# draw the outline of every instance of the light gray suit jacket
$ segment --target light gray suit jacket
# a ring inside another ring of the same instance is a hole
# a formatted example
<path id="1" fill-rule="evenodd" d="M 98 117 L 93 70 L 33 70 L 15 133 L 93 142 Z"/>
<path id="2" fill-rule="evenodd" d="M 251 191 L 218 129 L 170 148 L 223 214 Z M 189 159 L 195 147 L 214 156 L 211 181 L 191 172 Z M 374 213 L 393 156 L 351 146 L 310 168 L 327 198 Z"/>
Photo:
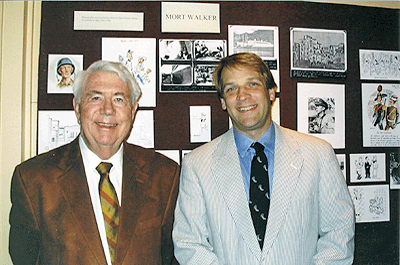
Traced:
<path id="1" fill-rule="evenodd" d="M 245 265 L 262 264 L 351 264 L 353 260 L 355 219 L 353 205 L 348 189 L 331 145 L 323 140 L 283 128 L 273 123 L 276 131 L 274 172 L 271 202 L 263 250 L 260 249 L 253 226 L 245 190 L 236 146 L 232 129 L 210 142 L 196 149 L 185 156 L 182 163 L 180 188 L 175 213 L 173 236 L 176 257 L 181 264 L 241 264 Z"/>

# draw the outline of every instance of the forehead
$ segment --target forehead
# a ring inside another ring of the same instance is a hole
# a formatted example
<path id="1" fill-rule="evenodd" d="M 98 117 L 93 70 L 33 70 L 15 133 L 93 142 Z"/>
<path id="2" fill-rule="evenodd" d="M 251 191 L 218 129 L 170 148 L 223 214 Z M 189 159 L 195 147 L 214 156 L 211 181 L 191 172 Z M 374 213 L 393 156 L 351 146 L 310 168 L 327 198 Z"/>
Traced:
<path id="1" fill-rule="evenodd" d="M 91 90 L 112 91 L 116 91 L 120 92 L 129 93 L 129 90 L 127 82 L 123 81 L 119 76 L 117 73 L 112 72 L 96 71 L 98 72 L 91 73 L 87 78 L 85 89 L 90 91 Z"/>
<path id="2" fill-rule="evenodd" d="M 223 70 L 221 74 L 222 79 L 225 84 L 231 80 L 232 80 L 244 78 L 251 79 L 258 79 L 262 80 L 263 79 L 261 74 L 258 69 L 259 68 L 248 66 L 237 66 L 235 67 L 228 67 Z"/>

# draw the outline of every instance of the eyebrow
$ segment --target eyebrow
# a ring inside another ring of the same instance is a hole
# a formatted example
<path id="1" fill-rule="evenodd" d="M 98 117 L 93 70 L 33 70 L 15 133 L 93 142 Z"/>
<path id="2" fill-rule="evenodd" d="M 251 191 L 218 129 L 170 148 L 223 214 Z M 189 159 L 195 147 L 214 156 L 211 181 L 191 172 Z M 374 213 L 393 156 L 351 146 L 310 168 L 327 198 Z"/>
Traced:
<path id="1" fill-rule="evenodd" d="M 261 81 L 259 82 L 263 81 L 259 78 L 255 77 L 250 77 L 245 80 L 247 81 L 253 81 L 257 80 L 255 81 Z M 235 82 L 227 82 L 229 83 L 225 83 L 223 86 L 224 89 L 226 86 L 227 86 L 235 84 Z"/>
<path id="2" fill-rule="evenodd" d="M 90 95 L 97 94 L 103 95 L 104 93 L 100 91 L 95 90 L 91 90 L 87 92 L 86 95 Z M 127 94 L 123 92 L 117 92 L 113 94 L 114 96 L 117 95 L 127 96 Z"/>

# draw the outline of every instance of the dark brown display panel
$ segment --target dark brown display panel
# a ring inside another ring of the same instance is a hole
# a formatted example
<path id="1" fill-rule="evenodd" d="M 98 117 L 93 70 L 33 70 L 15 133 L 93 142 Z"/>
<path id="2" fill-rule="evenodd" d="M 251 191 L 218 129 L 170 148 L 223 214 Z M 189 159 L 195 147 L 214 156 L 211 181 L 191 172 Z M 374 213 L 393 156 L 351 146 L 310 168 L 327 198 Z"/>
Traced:
<path id="1" fill-rule="evenodd" d="M 101 59 L 101 37 L 153 38 L 160 39 L 228 39 L 228 25 L 242 25 L 275 26 L 279 27 L 280 68 L 280 125 L 293 129 L 297 129 L 297 82 L 309 82 L 345 84 L 346 137 L 345 148 L 334 150 L 339 154 L 346 154 L 348 177 L 349 175 L 349 153 L 385 153 L 387 162 L 390 152 L 399 152 L 399 148 L 363 148 L 362 139 L 362 123 L 361 82 L 359 76 L 359 49 L 366 49 L 399 51 L 400 47 L 399 21 L 400 10 L 335 4 L 282 1 L 233 1 L 211 2 L 220 4 L 221 33 L 217 34 L 187 33 L 161 33 L 161 1 L 152 1 L 72 2 L 61 1 L 53 2 L 43 1 L 42 6 L 41 37 L 40 42 L 38 110 L 72 110 L 72 94 L 47 94 L 48 54 L 83 54 L 85 70 L 93 61 Z M 290 27 L 341 30 L 347 31 L 347 58 L 348 64 L 347 77 L 343 79 L 321 78 L 317 79 L 295 78 L 290 77 Z M 189 150 L 201 145 L 190 143 L 189 116 L 189 106 L 198 105 L 211 105 L 212 125 L 212 139 L 228 130 L 228 116 L 221 108 L 216 93 L 160 93 L 157 86 L 156 108 L 139 108 L 154 110 L 155 149 Z M 356 224 L 356 248 L 354 264 L 399 264 L 399 190 L 390 190 L 390 222 Z M 144 12 L 144 32 L 110 31 L 73 31 L 74 11 Z M 386 182 L 373 184 L 389 184 L 389 175 Z M 387 164 L 387 176 L 389 171 Z"/>

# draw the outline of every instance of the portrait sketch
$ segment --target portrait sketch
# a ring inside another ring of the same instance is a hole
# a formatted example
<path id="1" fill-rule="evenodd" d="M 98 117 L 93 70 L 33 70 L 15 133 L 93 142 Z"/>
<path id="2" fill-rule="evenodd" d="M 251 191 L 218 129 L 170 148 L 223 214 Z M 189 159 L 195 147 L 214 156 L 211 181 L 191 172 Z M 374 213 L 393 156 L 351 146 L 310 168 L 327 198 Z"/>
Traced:
<path id="1" fill-rule="evenodd" d="M 72 94 L 72 87 L 75 77 L 78 72 L 83 70 L 83 55 L 61 54 L 49 54 L 48 59 L 48 82 L 47 93 L 52 94 Z"/>
<path id="2" fill-rule="evenodd" d="M 345 148 L 345 121 L 344 117 L 345 113 L 344 96 L 344 85 L 332 84 L 306 83 L 298 83 L 297 91 L 298 109 L 298 116 L 297 131 L 312 135 L 330 142 L 334 148 Z"/>
<path id="3" fill-rule="evenodd" d="M 309 97 L 308 100 L 308 134 L 335 134 L 335 99 L 331 98 Z"/>

